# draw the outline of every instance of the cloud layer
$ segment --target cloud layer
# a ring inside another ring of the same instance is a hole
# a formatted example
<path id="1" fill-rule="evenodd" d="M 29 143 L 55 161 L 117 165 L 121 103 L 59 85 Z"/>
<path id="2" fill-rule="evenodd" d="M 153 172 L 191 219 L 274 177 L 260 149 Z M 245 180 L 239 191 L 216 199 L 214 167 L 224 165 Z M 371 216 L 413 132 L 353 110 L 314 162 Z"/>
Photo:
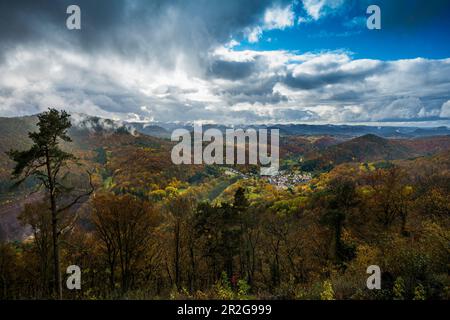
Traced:
<path id="1" fill-rule="evenodd" d="M 0 116 L 13 116 L 37 113 L 51 106 L 63 107 L 71 111 L 123 120 L 146 121 L 202 121 L 226 123 L 269 122 L 329 122 L 412 121 L 450 118 L 450 59 L 432 60 L 419 58 L 406 60 L 386 61 L 371 59 L 355 59 L 351 53 L 344 51 L 305 53 L 281 50 L 264 51 L 237 49 L 239 41 L 257 42 L 265 31 L 295 28 L 297 19 L 293 2 L 249 1 L 170 1 L 145 1 L 131 0 L 127 1 L 78 1 L 82 11 L 82 31 L 70 31 L 65 28 L 65 9 L 70 1 L 38 1 L 20 1 L 16 4 L 0 2 L 0 22 L 9 28 L 0 28 Z M 305 0 L 302 5 L 311 18 L 317 20 L 329 11 L 340 7 L 343 1 Z"/>

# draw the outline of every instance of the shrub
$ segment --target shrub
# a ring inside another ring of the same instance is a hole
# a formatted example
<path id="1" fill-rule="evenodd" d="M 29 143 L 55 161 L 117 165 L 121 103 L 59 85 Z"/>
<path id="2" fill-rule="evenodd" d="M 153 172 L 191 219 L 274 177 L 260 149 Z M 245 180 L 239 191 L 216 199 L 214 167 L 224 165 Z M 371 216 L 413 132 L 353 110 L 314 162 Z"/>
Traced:
<path id="1" fill-rule="evenodd" d="M 327 280 L 323 282 L 323 290 L 321 294 L 320 295 L 321 300 L 334 300 L 334 292 L 331 281 Z"/>

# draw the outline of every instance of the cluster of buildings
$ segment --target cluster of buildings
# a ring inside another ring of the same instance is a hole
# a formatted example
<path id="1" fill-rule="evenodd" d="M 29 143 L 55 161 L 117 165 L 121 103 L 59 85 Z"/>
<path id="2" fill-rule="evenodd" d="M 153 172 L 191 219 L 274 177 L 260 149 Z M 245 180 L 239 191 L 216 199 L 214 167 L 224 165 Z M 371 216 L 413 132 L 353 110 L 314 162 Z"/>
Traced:
<path id="1" fill-rule="evenodd" d="M 280 171 L 276 176 L 270 176 L 265 178 L 269 183 L 281 189 L 287 189 L 295 186 L 299 184 L 307 182 L 312 179 L 311 173 L 301 172 L 294 172 Z"/>
<path id="2" fill-rule="evenodd" d="M 303 172 L 281 171 L 277 174 L 273 176 L 258 176 L 254 174 L 245 174 L 233 168 L 227 168 L 224 172 L 224 174 L 229 175 L 236 175 L 243 179 L 256 178 L 261 178 L 280 189 L 287 189 L 295 186 L 299 184 L 307 182 L 312 179 L 311 173 Z"/>

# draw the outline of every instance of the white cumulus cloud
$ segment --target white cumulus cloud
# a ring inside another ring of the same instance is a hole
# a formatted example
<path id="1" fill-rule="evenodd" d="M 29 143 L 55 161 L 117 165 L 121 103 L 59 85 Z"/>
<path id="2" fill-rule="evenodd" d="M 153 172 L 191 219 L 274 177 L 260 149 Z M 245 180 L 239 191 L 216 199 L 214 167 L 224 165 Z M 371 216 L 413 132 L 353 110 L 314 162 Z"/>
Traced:
<path id="1" fill-rule="evenodd" d="M 303 0 L 303 5 L 305 10 L 309 16 L 315 20 L 319 20 L 329 9 L 335 9 L 341 6 L 344 2 L 344 0 Z"/>
<path id="2" fill-rule="evenodd" d="M 448 100 L 442 105 L 440 113 L 440 117 L 446 118 L 450 118 L 450 100 Z"/>
<path id="3" fill-rule="evenodd" d="M 262 35 L 264 31 L 272 30 L 276 29 L 283 30 L 290 27 L 294 26 L 295 22 L 295 15 L 293 7 L 294 5 L 290 4 L 283 7 L 278 5 L 273 7 L 268 8 L 265 12 L 261 22 L 259 25 L 253 27 L 247 28 L 247 40 L 251 43 L 258 42 Z"/>

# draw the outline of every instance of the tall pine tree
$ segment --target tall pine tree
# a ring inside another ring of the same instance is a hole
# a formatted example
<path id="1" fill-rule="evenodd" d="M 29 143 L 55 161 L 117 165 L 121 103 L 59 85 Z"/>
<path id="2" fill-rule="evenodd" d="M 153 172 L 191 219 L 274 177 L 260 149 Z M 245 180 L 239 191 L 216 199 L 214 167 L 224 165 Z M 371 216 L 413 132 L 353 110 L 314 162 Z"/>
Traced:
<path id="1" fill-rule="evenodd" d="M 70 153 L 63 151 L 60 147 L 60 141 L 71 142 L 71 138 L 67 135 L 67 130 L 71 127 L 70 116 L 67 112 L 50 108 L 48 111 L 38 115 L 38 131 L 29 133 L 29 137 L 33 143 L 29 150 L 24 151 L 12 150 L 7 153 L 16 164 L 12 173 L 15 178 L 19 179 L 16 184 L 19 184 L 28 178 L 33 177 L 39 182 L 40 186 L 44 186 L 47 193 L 51 215 L 51 227 L 53 251 L 53 261 L 54 293 L 57 298 L 62 299 L 62 286 L 60 261 L 59 238 L 61 231 L 59 227 L 59 222 L 60 214 L 74 205 L 83 197 L 88 195 L 93 191 L 91 183 L 91 190 L 77 196 L 67 204 L 63 205 L 58 205 L 58 198 L 71 190 L 68 187 L 63 185 L 61 180 L 63 175 L 62 170 L 69 162 L 76 160 L 75 156 Z"/>

